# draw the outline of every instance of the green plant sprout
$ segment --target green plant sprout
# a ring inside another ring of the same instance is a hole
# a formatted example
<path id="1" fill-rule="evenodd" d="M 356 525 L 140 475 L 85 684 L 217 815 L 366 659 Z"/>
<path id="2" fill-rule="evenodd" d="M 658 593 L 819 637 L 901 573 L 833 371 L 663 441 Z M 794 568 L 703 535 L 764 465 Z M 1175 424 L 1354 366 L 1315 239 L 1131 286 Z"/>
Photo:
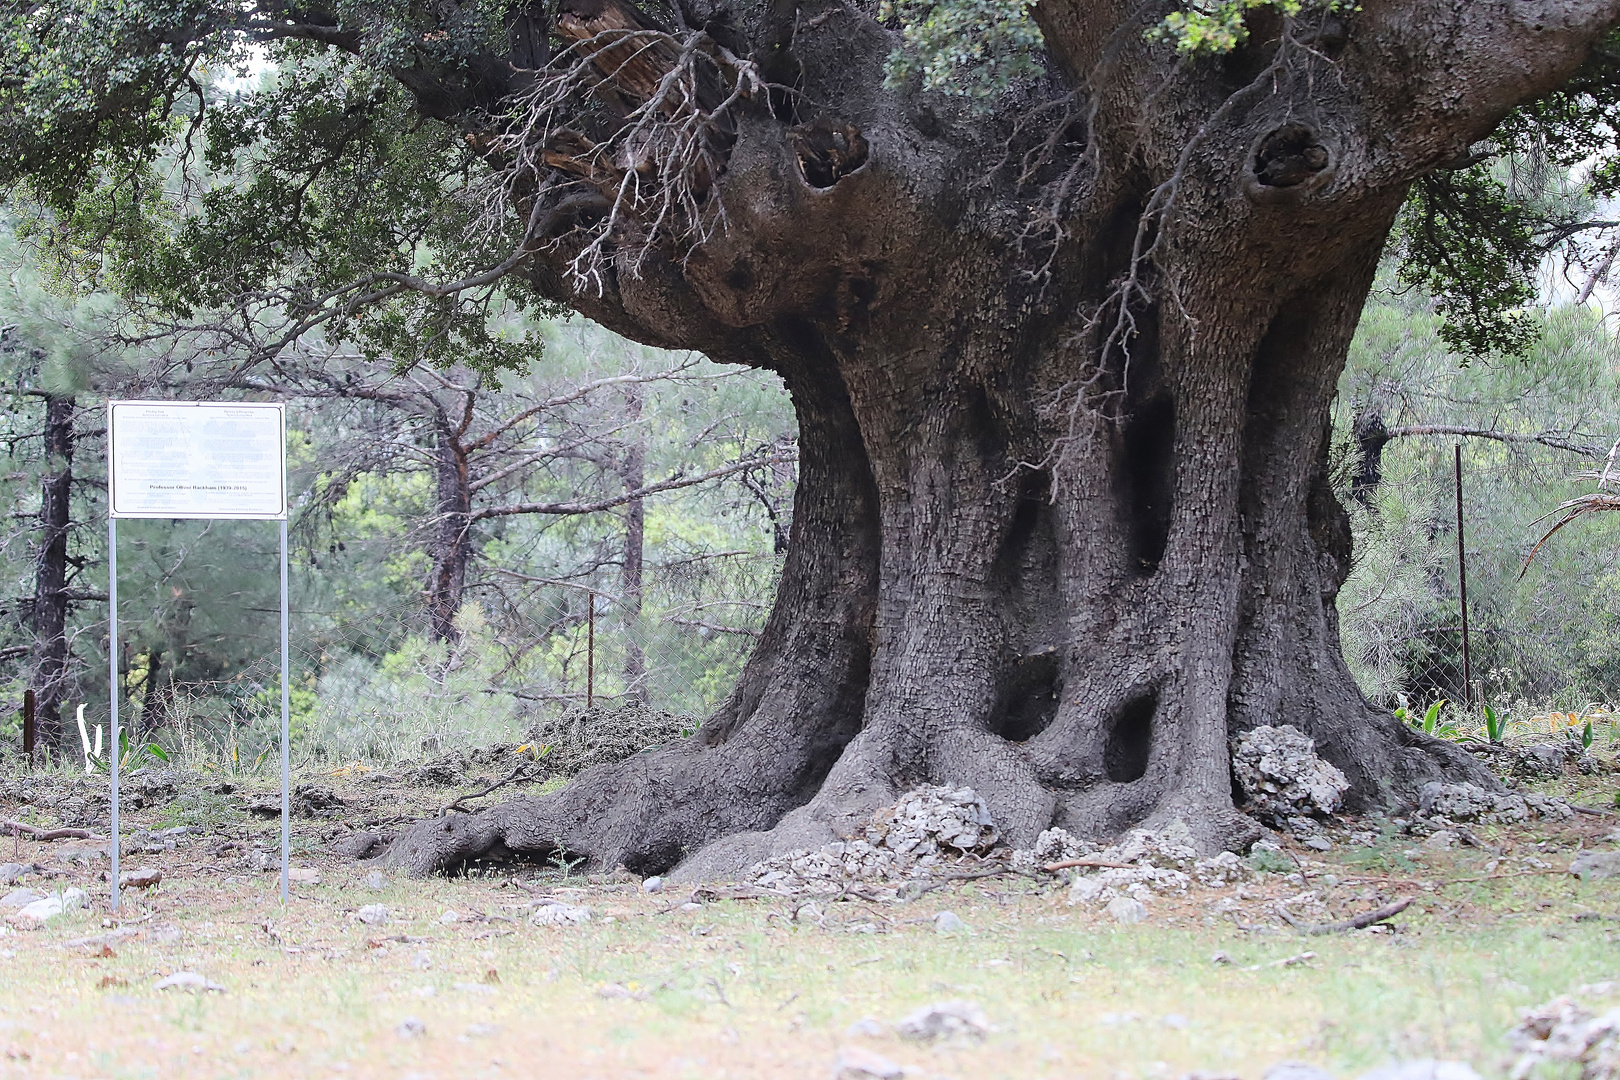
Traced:
<path id="1" fill-rule="evenodd" d="M 1502 743 L 1506 725 L 1505 719 L 1498 714 L 1490 704 L 1483 705 L 1485 721 L 1485 728 L 1489 743 L 1497 744 Z"/>

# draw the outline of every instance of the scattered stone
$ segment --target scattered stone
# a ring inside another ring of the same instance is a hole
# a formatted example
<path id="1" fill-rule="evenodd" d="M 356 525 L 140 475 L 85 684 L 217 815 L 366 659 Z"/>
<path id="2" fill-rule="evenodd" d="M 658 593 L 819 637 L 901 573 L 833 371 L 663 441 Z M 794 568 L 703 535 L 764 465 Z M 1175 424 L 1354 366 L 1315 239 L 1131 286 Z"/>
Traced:
<path id="1" fill-rule="evenodd" d="M 964 1000 L 951 1000 L 923 1006 L 904 1017 L 895 1026 L 897 1033 L 904 1038 L 925 1042 L 956 1038 L 982 1039 L 990 1030 L 988 1020 L 981 1008 L 975 1004 Z"/>
<path id="2" fill-rule="evenodd" d="M 642 891 L 646 893 L 652 894 L 660 892 L 665 882 L 661 876 L 655 875 L 647 878 L 642 882 L 641 887 Z"/>
<path id="3" fill-rule="evenodd" d="M 48 895 L 23 905 L 11 917 L 12 923 L 25 928 L 36 928 L 53 918 L 88 906 L 88 896 L 83 890 L 73 887 L 65 890 L 59 894 Z"/>
<path id="4" fill-rule="evenodd" d="M 439 917 L 440 924 L 452 924 L 458 922 L 460 918 L 459 913 L 453 909 L 444 911 Z"/>
<path id="5" fill-rule="evenodd" d="M 421 1019 L 414 1017 L 406 1017 L 396 1028 L 396 1033 L 399 1037 L 409 1039 L 421 1037 L 426 1034 L 426 1028 L 424 1023 Z"/>
<path id="6" fill-rule="evenodd" d="M 1420 790 L 1420 810 L 1423 815 L 1452 822 L 1517 823 L 1536 817 L 1565 821 L 1573 819 L 1574 811 L 1564 799 L 1525 792 L 1490 792 L 1472 783 L 1446 784 L 1431 781 Z"/>
<path id="7" fill-rule="evenodd" d="M 1330 850 L 1334 847 L 1332 841 L 1325 837 L 1317 835 L 1308 837 L 1301 842 L 1307 848 L 1320 852 L 1325 852 Z"/>
<path id="8" fill-rule="evenodd" d="M 10 886 L 15 884 L 24 876 L 37 872 L 37 867 L 32 864 L 24 864 L 13 862 L 0 864 L 0 885 Z"/>
<path id="9" fill-rule="evenodd" d="M 1520 1080 L 1532 1074 L 1545 1061 L 1579 1063 L 1581 1080 L 1616 1080 L 1620 1075 L 1620 1008 L 1596 1015 L 1569 996 L 1562 996 L 1542 1005 L 1523 1010 L 1520 1021 L 1508 1034 L 1509 1046 L 1518 1056 L 1509 1077 Z M 1613 996 L 1614 984 L 1597 984 L 1576 990 L 1582 996 Z"/>
<path id="10" fill-rule="evenodd" d="M 499 1025 L 487 1023 L 474 1023 L 465 1030 L 465 1038 L 479 1038 L 490 1037 L 498 1034 L 501 1029 Z"/>
<path id="11" fill-rule="evenodd" d="M 1570 873 L 1579 877 L 1582 881 L 1606 879 L 1620 875 L 1620 852 L 1602 852 L 1586 850 L 1579 853 L 1571 863 L 1569 869 Z M 4 906 L 6 901 L 0 900 L 0 906 Z"/>
<path id="12" fill-rule="evenodd" d="M 1260 726 L 1243 733 L 1233 742 L 1232 768 L 1249 803 L 1244 809 L 1265 820 L 1280 824 L 1294 818 L 1324 816 L 1337 812 L 1350 785 L 1342 772 L 1315 753 L 1314 742 L 1292 725 Z"/>
<path id="13" fill-rule="evenodd" d="M 158 885 L 162 879 L 162 872 L 156 868 L 141 868 L 122 872 L 119 876 L 119 884 L 121 888 L 149 889 Z"/>
<path id="14" fill-rule="evenodd" d="M 1459 835 L 1453 831 L 1441 829 L 1428 836 L 1420 846 L 1428 851 L 1449 851 L 1455 846 Z"/>
<path id="15" fill-rule="evenodd" d="M 1336 1080 L 1331 1073 L 1320 1067 L 1296 1061 L 1284 1061 L 1272 1066 L 1262 1075 L 1262 1080 Z"/>
<path id="16" fill-rule="evenodd" d="M 44 899 L 46 895 L 30 888 L 22 887 L 13 890 L 0 899 L 0 908 L 21 908 L 37 900 Z"/>
<path id="17" fill-rule="evenodd" d="M 322 880 L 319 870 L 314 868 L 288 868 L 288 878 L 290 883 L 309 885 L 319 885 Z"/>
<path id="18" fill-rule="evenodd" d="M 1571 747 L 1552 743 L 1538 743 L 1514 751 L 1512 757 L 1512 771 L 1516 775 L 1531 779 L 1555 779 L 1563 775 L 1566 765 L 1575 754 Z"/>
<path id="19" fill-rule="evenodd" d="M 418 970 L 431 970 L 432 966 L 432 958 L 430 953 L 424 950 L 418 950 L 414 956 L 412 962 L 413 969 Z"/>
<path id="20" fill-rule="evenodd" d="M 1071 885 L 1070 904 L 1093 903 L 1104 907 L 1122 895 L 1143 903 L 1157 893 L 1184 893 L 1193 881 L 1187 871 L 1196 871 L 1200 865 L 1192 836 L 1185 823 L 1178 818 L 1161 831 L 1134 830 L 1115 844 L 1097 853 L 1097 861 L 1116 865 L 1094 870 L 1081 869 Z M 1203 863 L 1206 873 L 1230 873 L 1230 865 L 1210 860 Z"/>
<path id="21" fill-rule="evenodd" d="M 159 990 L 180 989 L 193 991 L 216 992 L 225 992 L 225 987 L 196 972 L 186 971 L 178 971 L 155 983 L 153 988 Z"/>
<path id="22" fill-rule="evenodd" d="M 57 854 L 67 862 L 87 866 L 105 861 L 110 859 L 110 844 L 106 841 L 77 840 L 68 842 L 57 850 Z"/>
<path id="23" fill-rule="evenodd" d="M 1097 844 L 1077 838 L 1059 827 L 1042 831 L 1032 849 L 1015 851 L 1012 856 L 1013 865 L 1017 868 L 1028 871 L 1038 869 L 1050 864 L 1084 858 L 1095 855 L 1099 848 Z"/>
<path id="24" fill-rule="evenodd" d="M 874 1038 L 881 1037 L 886 1034 L 886 1030 L 881 1023 L 869 1016 L 858 1020 L 849 1026 L 846 1032 L 850 1037 L 870 1037 Z"/>
<path id="25" fill-rule="evenodd" d="M 64 910 L 61 899 L 56 896 L 47 896 L 22 905 L 9 919 L 15 924 L 27 928 L 36 927 L 62 914 Z"/>
<path id="26" fill-rule="evenodd" d="M 1467 1063 L 1459 1061 L 1426 1059 L 1403 1062 L 1362 1073 L 1356 1080 L 1482 1080 L 1474 1068 Z"/>
<path id="27" fill-rule="evenodd" d="M 371 870 L 367 874 L 364 880 L 367 887 L 373 890 L 379 890 L 385 887 L 387 883 L 385 875 L 380 870 Z"/>
<path id="28" fill-rule="evenodd" d="M 1136 924 L 1147 918 L 1147 909 L 1141 901 L 1132 897 L 1120 895 L 1115 897 L 1109 901 L 1106 907 L 1107 913 L 1122 924 Z"/>
<path id="29" fill-rule="evenodd" d="M 1254 876 L 1254 869 L 1233 852 L 1222 852 L 1212 857 L 1198 860 L 1193 866 L 1193 876 L 1201 884 L 1210 888 L 1221 888 L 1243 882 Z"/>
<path id="30" fill-rule="evenodd" d="M 966 930 L 966 925 L 961 918 L 951 911 L 941 911 L 934 916 L 933 925 L 936 932 L 940 934 L 951 934 Z"/>
<path id="31" fill-rule="evenodd" d="M 999 841 L 999 835 L 984 800 L 971 787 L 925 786 L 905 793 L 894 807 L 879 810 L 865 830 L 867 842 L 876 847 L 883 847 L 903 856 L 973 853 L 989 851 Z"/>
<path id="32" fill-rule="evenodd" d="M 364 905 L 357 911 L 356 918 L 361 922 L 368 925 L 382 925 L 388 921 L 390 913 L 388 908 L 381 904 Z"/>
<path id="33" fill-rule="evenodd" d="M 591 920 L 592 914 L 588 907 L 571 905 L 560 901 L 554 901 L 537 906 L 529 917 L 530 924 L 537 926 L 563 926 L 584 924 Z"/>
<path id="34" fill-rule="evenodd" d="M 900 1080 L 905 1071 L 900 1065 L 878 1054 L 859 1046 L 851 1046 L 840 1049 L 834 1069 L 834 1080 Z"/>

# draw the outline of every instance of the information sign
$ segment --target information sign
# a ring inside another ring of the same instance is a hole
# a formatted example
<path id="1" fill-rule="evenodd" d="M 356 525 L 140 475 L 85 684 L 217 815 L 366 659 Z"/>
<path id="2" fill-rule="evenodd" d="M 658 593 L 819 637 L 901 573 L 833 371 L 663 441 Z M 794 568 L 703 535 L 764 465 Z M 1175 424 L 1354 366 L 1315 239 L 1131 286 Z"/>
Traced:
<path id="1" fill-rule="evenodd" d="M 232 403 L 119 401 L 109 403 L 109 455 L 111 516 L 129 518 L 197 518 L 284 519 L 286 515 L 284 407 L 281 403 Z"/>
<path id="2" fill-rule="evenodd" d="M 108 556 L 110 729 L 111 897 L 113 911 L 119 911 L 121 730 L 119 720 L 117 519 L 122 518 L 208 518 L 267 519 L 279 521 L 281 713 L 281 899 L 288 900 L 290 851 L 290 729 L 288 560 L 284 406 L 279 403 L 236 403 L 141 401 L 108 402 L 108 471 L 109 491 Z"/>

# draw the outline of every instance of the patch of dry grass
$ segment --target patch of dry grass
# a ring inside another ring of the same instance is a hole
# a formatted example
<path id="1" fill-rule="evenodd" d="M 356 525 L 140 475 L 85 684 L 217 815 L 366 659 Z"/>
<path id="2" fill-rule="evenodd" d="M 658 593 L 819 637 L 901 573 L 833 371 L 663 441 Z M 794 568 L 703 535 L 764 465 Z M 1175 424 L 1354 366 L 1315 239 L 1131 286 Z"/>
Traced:
<path id="1" fill-rule="evenodd" d="M 162 864 L 166 880 L 112 919 L 94 869 L 66 865 L 52 845 L 22 843 L 22 855 L 66 871 L 50 884 L 90 889 L 98 907 L 0 940 L 0 1076 L 153 1077 L 828 1077 L 840 1046 L 858 1043 L 930 1077 L 1174 1077 L 1196 1069 L 1253 1077 L 1285 1057 L 1317 1062 L 1343 1074 L 1408 1056 L 1466 1057 L 1487 1073 L 1500 1067 L 1515 1009 L 1616 973 L 1617 886 L 1534 871 L 1527 856 L 1557 867 L 1608 827 L 1587 817 L 1557 832 L 1492 830 L 1486 841 L 1511 850 L 1495 865 L 1489 851 L 1416 852 L 1409 837 L 1372 850 L 1328 852 L 1303 880 L 1268 874 L 1239 893 L 1201 890 L 1153 905 L 1147 923 L 1119 927 L 1097 909 L 1068 906 L 1065 889 L 1036 890 L 1021 879 L 990 879 L 903 905 L 827 904 L 825 918 L 792 920 L 790 900 L 724 901 L 683 909 L 684 892 L 645 896 L 631 883 L 524 873 L 524 886 L 496 877 L 367 885 L 363 868 L 313 857 L 324 878 L 280 908 L 273 876 L 211 863 L 205 839 L 125 865 Z M 1304 938 L 1284 926 L 1269 904 L 1314 889 L 1333 915 L 1403 892 L 1418 896 L 1395 932 Z M 996 1028 L 982 1043 L 928 1047 L 849 1029 L 867 1017 L 884 1031 L 912 1007 L 952 997 L 978 1002 Z M 579 927 L 530 927 L 523 916 L 535 889 L 592 906 L 596 919 Z M 223 994 L 156 990 L 153 983 L 178 970 L 196 971 L 225 986 Z M 949 908 L 968 925 L 965 933 L 937 935 L 931 918 Z M 391 909 L 386 925 L 361 925 L 354 912 L 376 902 Z M 71 942 L 121 927 L 132 935 L 84 945 Z M 399 1025 L 414 1017 L 425 1033 L 403 1037 Z M 1274 963 L 1309 950 L 1316 958 L 1290 966 Z"/>

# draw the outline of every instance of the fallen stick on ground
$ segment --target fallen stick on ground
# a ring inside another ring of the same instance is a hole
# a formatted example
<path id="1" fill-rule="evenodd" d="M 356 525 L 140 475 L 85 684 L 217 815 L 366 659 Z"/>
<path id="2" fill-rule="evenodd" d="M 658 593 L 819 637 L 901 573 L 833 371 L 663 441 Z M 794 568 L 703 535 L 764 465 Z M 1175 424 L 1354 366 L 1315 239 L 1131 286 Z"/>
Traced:
<path id="1" fill-rule="evenodd" d="M 1033 871 L 1026 871 L 1010 866 L 1006 866 L 993 869 L 926 879 L 913 879 L 902 884 L 897 891 L 899 898 L 907 902 L 913 901 L 929 892 L 953 883 L 972 881 L 993 877 L 1014 874 L 1037 878 Z"/>
<path id="2" fill-rule="evenodd" d="M 9 820 L 0 820 L 0 833 L 9 832 L 15 835 L 27 834 L 36 841 L 51 841 L 61 839 L 91 839 L 95 838 L 89 830 L 74 828 L 47 829 Z"/>
<path id="3" fill-rule="evenodd" d="M 1061 861 L 1046 865 L 1042 868 L 1048 872 L 1056 872 L 1064 869 L 1081 867 L 1094 868 L 1110 868 L 1129 869 L 1134 868 L 1135 864 L 1104 860 L 1093 858 L 1081 858 Z"/>
<path id="4" fill-rule="evenodd" d="M 1297 930 L 1308 935 L 1318 935 L 1362 929 L 1389 918 L 1403 911 L 1414 902 L 1414 898 L 1409 896 L 1347 920 L 1325 924 L 1310 924 L 1297 919 L 1281 902 L 1275 903 L 1275 908 L 1285 921 Z"/>

